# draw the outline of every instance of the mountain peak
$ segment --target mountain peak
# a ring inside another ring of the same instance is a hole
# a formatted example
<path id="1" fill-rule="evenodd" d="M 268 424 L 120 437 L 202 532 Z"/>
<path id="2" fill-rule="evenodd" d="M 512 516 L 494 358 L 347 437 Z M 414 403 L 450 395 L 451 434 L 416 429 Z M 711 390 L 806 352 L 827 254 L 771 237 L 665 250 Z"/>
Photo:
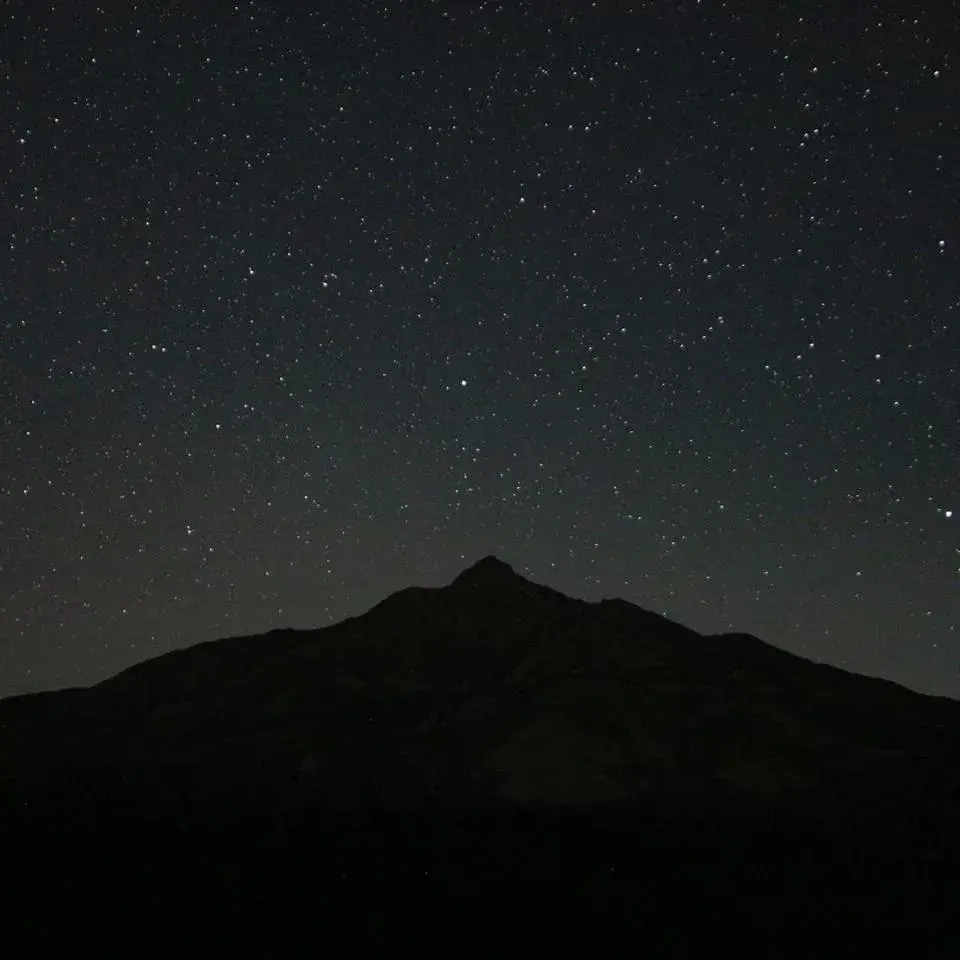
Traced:
<path id="1" fill-rule="evenodd" d="M 478 583 L 503 582 L 515 579 L 522 579 L 513 569 L 510 565 L 491 554 L 484 557 L 463 571 L 455 578 L 454 583 Z"/>

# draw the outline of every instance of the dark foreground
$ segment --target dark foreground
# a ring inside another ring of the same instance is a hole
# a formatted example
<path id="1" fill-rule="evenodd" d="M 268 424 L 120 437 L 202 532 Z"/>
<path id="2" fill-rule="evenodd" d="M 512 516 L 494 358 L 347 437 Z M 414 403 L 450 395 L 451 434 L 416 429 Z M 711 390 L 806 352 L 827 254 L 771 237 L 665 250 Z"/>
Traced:
<path id="1" fill-rule="evenodd" d="M 7 816 L 2 888 L 8 943 L 14 930 L 37 950 L 73 943 L 92 934 L 103 955 L 162 952 L 171 940 L 190 956 L 210 950 L 234 956 L 381 955 L 414 948 L 431 956 L 491 956 L 522 951 L 536 955 L 622 954 L 655 945 L 716 950 L 763 942 L 782 954 L 840 954 L 843 946 L 923 948 L 927 955 L 950 955 L 959 945 L 957 858 L 920 824 L 891 833 L 877 814 L 850 812 L 827 823 L 771 811 L 646 810 L 630 808 L 453 815 L 414 813 L 310 814 L 286 825 L 249 821 L 190 829 L 126 822 L 85 812 Z"/>

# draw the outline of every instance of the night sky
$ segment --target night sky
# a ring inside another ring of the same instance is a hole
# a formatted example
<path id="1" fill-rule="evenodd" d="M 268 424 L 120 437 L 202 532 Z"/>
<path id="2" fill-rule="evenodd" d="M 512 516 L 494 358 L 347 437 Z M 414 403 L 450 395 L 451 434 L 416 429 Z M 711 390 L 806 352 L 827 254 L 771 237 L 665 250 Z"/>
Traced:
<path id="1" fill-rule="evenodd" d="M 317 627 L 361 612 L 404 585 L 439 586 L 489 552 L 531 578 L 583 598 L 622 597 L 705 632 L 749 631 L 784 649 L 930 692 L 960 697 L 960 63 L 960 8 L 953 2 L 644 3 L 212 2 L 45 3 L 10 0 L 2 6 L 0 226 L 0 694 L 91 684 L 137 661 L 204 640 L 283 627 Z"/>

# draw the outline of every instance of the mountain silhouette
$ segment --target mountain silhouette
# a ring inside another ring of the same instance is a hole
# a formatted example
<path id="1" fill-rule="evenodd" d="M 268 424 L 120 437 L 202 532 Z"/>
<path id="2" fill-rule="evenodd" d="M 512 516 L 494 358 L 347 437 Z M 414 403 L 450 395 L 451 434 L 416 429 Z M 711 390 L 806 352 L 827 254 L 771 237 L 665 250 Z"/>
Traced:
<path id="1" fill-rule="evenodd" d="M 506 873 L 537 889 L 557 875 L 600 878 L 610 897 L 689 883 L 691 862 L 700 880 L 772 903 L 799 902 L 812 891 L 860 889 L 864 910 L 886 897 L 933 910 L 960 862 L 955 812 L 960 793 L 960 703 L 802 659 L 746 634 L 703 635 L 623 600 L 581 601 L 518 575 L 507 563 L 490 555 L 441 588 L 409 587 L 389 596 L 364 614 L 318 630 L 285 630 L 200 644 L 140 663 L 95 686 L 0 700 L 0 811 L 6 831 L 8 872 L 20 896 L 38 844 L 55 848 L 65 864 L 53 886 L 76 901 L 91 862 L 113 863 L 111 876 L 132 876 L 128 855 L 202 877 L 205 891 L 226 889 L 258 863 L 277 901 L 305 889 L 302 874 L 382 876 L 391 871 L 482 877 L 502 891 Z M 215 880 L 195 866 L 201 848 L 218 864 Z M 633 878 L 617 895 L 610 886 L 614 875 Z M 44 903 L 52 896 L 49 869 L 44 869 Z"/>

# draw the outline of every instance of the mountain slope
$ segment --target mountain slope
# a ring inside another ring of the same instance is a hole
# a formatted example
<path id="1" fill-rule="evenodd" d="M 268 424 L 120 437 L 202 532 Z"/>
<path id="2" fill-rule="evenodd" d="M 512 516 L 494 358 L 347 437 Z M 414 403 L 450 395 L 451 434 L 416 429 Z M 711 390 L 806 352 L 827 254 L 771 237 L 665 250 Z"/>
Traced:
<path id="1" fill-rule="evenodd" d="M 583 602 L 522 578 L 497 558 L 484 558 L 442 589 L 408 588 L 388 597 L 365 614 L 316 631 L 282 631 L 206 643 L 141 663 L 91 688 L 0 700 L 0 811 L 8 838 L 23 838 L 24 861 L 52 837 L 80 839 L 83 863 L 109 860 L 104 843 L 124 862 L 111 875 L 131 875 L 126 849 L 137 849 L 137 863 L 169 861 L 178 884 L 200 846 L 222 836 L 215 882 L 200 870 L 205 891 L 250 876 L 255 846 L 271 860 L 256 876 L 269 876 L 272 891 L 294 860 L 313 877 L 323 863 L 333 877 L 419 864 L 417 876 L 437 872 L 522 876 L 524 885 L 590 875 L 607 891 L 613 868 L 659 888 L 692 859 L 725 890 L 736 875 L 738 896 L 780 897 L 785 886 L 820 890 L 824 881 L 872 890 L 866 902 L 914 895 L 931 910 L 960 861 L 954 813 L 960 794 L 960 704 L 801 659 L 745 634 L 705 636 L 622 600 Z M 44 869 L 42 890 L 49 898 L 51 875 L 73 884 L 76 871 Z"/>
<path id="2" fill-rule="evenodd" d="M 496 558 L 485 558 L 442 589 L 409 588 L 391 596 L 364 615 L 318 631 L 286 631 L 203 644 L 140 664 L 90 689 L 15 698 L 0 702 L 0 784 L 28 786 L 102 768 L 142 773 L 175 767 L 206 776 L 215 769 L 234 792 L 245 779 L 269 790 L 269 810 L 286 811 L 306 805 L 358 806 L 441 805 L 457 808 L 500 802 L 547 805 L 711 794 L 779 797 L 815 803 L 824 795 L 874 779 L 878 793 L 900 800 L 916 791 L 906 772 L 926 783 L 939 759 L 956 746 L 960 703 L 916 694 L 894 684 L 807 662 L 746 635 L 703 636 L 621 600 L 587 604 L 525 580 Z"/>

